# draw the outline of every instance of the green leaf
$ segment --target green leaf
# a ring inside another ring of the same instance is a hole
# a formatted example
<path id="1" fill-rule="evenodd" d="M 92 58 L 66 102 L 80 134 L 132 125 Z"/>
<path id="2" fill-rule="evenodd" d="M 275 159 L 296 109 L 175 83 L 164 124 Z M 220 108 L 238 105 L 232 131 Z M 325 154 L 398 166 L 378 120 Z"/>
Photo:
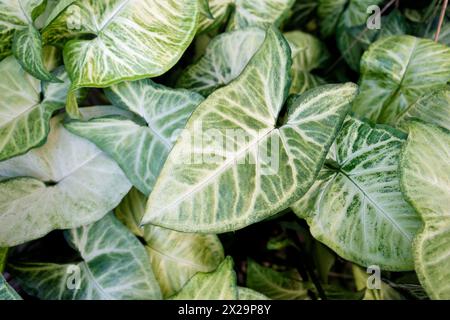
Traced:
<path id="1" fill-rule="evenodd" d="M 255 53 L 261 46 L 264 39 L 264 31 L 258 28 L 247 28 L 221 34 L 213 39 L 208 45 L 204 55 L 195 63 L 183 71 L 177 81 L 177 86 L 198 92 L 204 96 L 207 96 L 217 89 L 229 84 L 233 80 L 238 77 Z M 291 93 L 301 93 L 326 82 L 322 79 L 310 72 L 315 69 L 322 67 L 324 63 L 329 57 L 326 47 L 316 38 L 306 33 L 299 31 L 292 31 L 285 34 L 286 39 L 290 45 L 293 63 L 292 64 L 292 78 Z"/>
<path id="2" fill-rule="evenodd" d="M 42 40 L 39 31 L 32 26 L 29 26 L 28 28 L 15 32 L 12 50 L 18 61 L 25 70 L 33 76 L 43 81 L 62 82 L 46 69 L 44 62 L 43 55 Z"/>
<path id="3" fill-rule="evenodd" d="M 207 0 L 198 0 L 199 2 L 199 8 L 200 14 L 204 17 L 208 18 L 209 19 L 214 19 L 214 18 L 210 9 L 209 5 L 209 1 Z"/>
<path id="4" fill-rule="evenodd" d="M 367 13 L 368 7 L 372 5 L 379 5 L 385 0 L 349 0 L 345 10 L 340 17 L 337 26 L 336 37 L 337 45 L 344 59 L 353 70 L 358 71 L 359 69 L 361 56 L 366 49 L 368 45 L 372 40 L 378 34 L 378 30 L 371 30 L 366 28 L 367 21 L 371 14 Z"/>
<path id="5" fill-rule="evenodd" d="M 123 196 L 127 193 L 131 186 L 127 179 L 117 164 L 92 144 L 72 134 L 63 128 L 61 123 L 62 117 L 58 116 L 52 119 L 50 124 L 51 128 L 47 143 L 40 147 L 32 150 L 25 154 L 0 163 L 0 180 L 5 180 L 0 183 L 0 246 L 11 246 L 23 243 L 43 236 L 52 230 L 72 228 L 94 222 L 118 205 Z"/>
<path id="6" fill-rule="evenodd" d="M 293 63 L 292 64 L 292 81 L 290 93 L 301 93 L 325 83 L 323 79 L 313 74 L 312 71 L 317 68 L 323 67 L 324 63 L 329 59 L 329 54 L 325 45 L 312 35 L 299 31 L 292 31 L 284 34 L 290 45 Z"/>
<path id="7" fill-rule="evenodd" d="M 6 281 L 1 273 L 0 274 L 0 301 L 7 300 L 22 300 L 22 299 L 17 293 Z"/>
<path id="8" fill-rule="evenodd" d="M 227 257 L 217 268 L 215 271 L 208 273 L 200 272 L 190 279 L 180 292 L 170 298 L 173 300 L 238 300 L 238 288 L 236 284 L 236 275 L 233 269 L 234 264 L 231 257 Z"/>
<path id="9" fill-rule="evenodd" d="M 407 108 L 402 114 L 398 116 L 396 126 L 397 126 L 407 131 L 408 125 L 408 121 L 412 119 L 419 119 L 424 122 L 430 123 L 450 130 L 450 125 L 449 121 L 450 117 L 450 89 L 446 88 L 447 89 L 434 91 L 430 93 L 426 93 L 414 103 Z"/>
<path id="10" fill-rule="evenodd" d="M 4 269 L 6 263 L 8 252 L 8 248 L 0 248 L 0 273 L 2 273 Z"/>
<path id="11" fill-rule="evenodd" d="M 42 12 L 46 5 L 46 1 L 42 0 L 2 0 L 0 3 L 0 23 L 2 27 L 0 29 L 0 60 L 13 53 L 25 70 L 38 79 L 46 81 L 59 82 L 59 80 L 46 69 L 43 61 L 42 44 L 41 36 L 34 24 L 36 17 Z"/>
<path id="12" fill-rule="evenodd" d="M 372 45 L 364 55 L 361 62 L 360 93 L 354 101 L 353 110 L 360 115 L 376 122 L 394 125 L 400 116 L 426 92 L 437 90 L 445 87 L 450 78 L 450 48 L 426 39 L 421 39 L 410 36 L 393 36 L 378 41 Z"/>
<path id="13" fill-rule="evenodd" d="M 320 31 L 322 36 L 326 38 L 331 36 L 335 33 L 337 26 L 338 21 L 342 14 L 348 1 L 349 0 L 318 0 L 317 14 L 319 22 Z"/>
<path id="14" fill-rule="evenodd" d="M 189 119 L 185 129 L 170 153 L 149 198 L 142 224 L 151 223 L 179 231 L 219 233 L 239 229 L 274 215 L 305 193 L 313 182 L 327 152 L 356 92 L 355 84 L 332 85 L 314 89 L 287 102 L 288 117 L 277 124 L 279 114 L 286 98 L 289 86 L 290 54 L 288 44 L 276 29 L 270 28 L 264 43 L 238 78 L 227 86 L 216 91 L 200 104 Z"/>
<path id="15" fill-rule="evenodd" d="M 66 36 L 73 39 L 65 44 L 63 54 L 66 67 L 72 81 L 73 88 L 86 87 L 106 87 L 125 80 L 134 80 L 161 75 L 173 66 L 179 59 L 192 40 L 195 34 L 199 7 L 198 1 L 186 0 L 171 1 L 164 4 L 154 0 L 133 1 L 123 0 L 111 0 L 99 1 L 77 1 L 60 14 L 44 31 L 46 39 L 56 41 L 57 35 Z M 87 35 L 91 35 L 94 39 L 82 38 Z M 79 21 L 73 21 L 76 17 Z"/>
<path id="16" fill-rule="evenodd" d="M 105 117 L 92 119 L 86 122 L 78 121 L 73 121 L 65 125 L 68 130 L 80 136 L 88 139 L 113 158 L 119 165 L 130 180 L 141 192 L 148 195 L 151 191 L 168 154 L 177 138 L 179 131 L 184 128 L 187 120 L 193 111 L 204 99 L 200 95 L 184 90 L 176 90 L 156 84 L 147 79 L 133 82 L 126 82 L 113 86 L 106 91 L 108 98 L 118 107 L 131 111 L 139 117 L 140 123 L 121 117 Z"/>
<path id="17" fill-rule="evenodd" d="M 24 71 L 15 59 L 11 56 L 0 62 L 0 72 L 2 76 L 0 80 L 0 87 L 2 91 L 2 98 L 0 101 L 0 161 L 22 154 L 33 148 L 40 146 L 45 142 L 49 131 L 49 121 L 53 112 L 64 107 L 64 101 L 69 85 L 69 81 L 66 73 L 61 69 L 56 70 L 55 74 L 66 82 L 53 84 L 45 83 L 42 84 Z M 39 98 L 42 92 L 43 99 Z M 44 85 L 44 91 L 41 89 Z"/>
<path id="18" fill-rule="evenodd" d="M 140 243 L 112 214 L 108 214 L 104 218 L 93 224 L 71 230 L 66 232 L 66 237 L 71 246 L 78 251 L 82 261 L 62 264 L 39 262 L 23 262 L 11 264 L 10 270 L 26 292 L 41 299 L 60 300 L 101 300 L 130 299 L 161 299 L 160 289 L 149 264 L 145 250 Z"/>
<path id="19" fill-rule="evenodd" d="M 271 299 L 278 300 L 302 300 L 309 299 L 308 290 L 311 286 L 309 283 L 303 281 L 297 271 L 279 272 L 267 267 L 262 266 L 252 260 L 248 260 L 248 264 L 246 286 L 263 294 Z"/>
<path id="20" fill-rule="evenodd" d="M 336 259 L 334 253 L 329 249 L 323 245 L 319 242 L 315 241 L 314 243 L 312 255 L 313 255 L 314 262 L 316 266 L 318 274 L 322 283 L 327 284 L 330 271 L 335 263 Z"/>
<path id="21" fill-rule="evenodd" d="M 420 215 L 424 223 L 424 227 L 414 241 L 415 266 L 419 279 L 429 296 L 434 299 L 450 299 L 450 286 L 448 280 L 450 276 L 450 246 L 448 240 L 450 236 L 450 212 L 449 208 L 450 190 L 450 141 L 450 131 L 430 124 L 418 122 L 412 122 L 409 126 L 409 135 L 402 154 L 401 167 L 401 176 L 402 188 L 407 199 Z"/>
<path id="22" fill-rule="evenodd" d="M 209 272 L 214 271 L 223 260 L 224 256 L 222 245 L 216 235 L 182 233 L 150 225 L 139 227 L 139 223 L 144 213 L 147 198 L 135 189 L 132 189 L 115 211 L 118 218 L 134 233 L 142 238 L 147 251 L 156 277 L 160 285 L 164 297 L 168 297 L 179 291 L 186 283 L 193 276 L 198 272 Z"/>
<path id="23" fill-rule="evenodd" d="M 177 82 L 177 86 L 198 92 L 204 96 L 207 96 L 215 90 L 228 84 L 240 74 L 254 54 L 260 47 L 264 39 L 265 33 L 263 30 L 256 28 L 248 28 L 243 30 L 238 30 L 221 34 L 214 38 L 208 45 L 204 55 L 194 64 L 190 66 L 182 72 Z"/>
<path id="24" fill-rule="evenodd" d="M 365 272 L 366 271 L 356 265 L 352 265 L 352 270 L 355 281 L 356 290 L 359 291 L 364 290 L 364 295 L 363 300 L 402 300 L 404 299 L 401 294 L 400 294 L 394 289 L 383 281 L 380 280 L 381 287 L 372 289 L 367 288 L 367 285 L 369 274 Z"/>
<path id="25" fill-rule="evenodd" d="M 400 189 L 400 179 L 398 169 L 398 162 L 404 137 L 402 133 L 386 126 L 374 126 L 353 118 L 347 118 L 336 140 L 336 144 L 318 178 L 308 193 L 293 206 L 294 213 L 308 222 L 312 235 L 344 258 L 364 266 L 377 265 L 384 270 L 404 271 L 413 269 L 412 241 L 421 224 L 418 216 L 403 198 Z"/>
<path id="26" fill-rule="evenodd" d="M 311 25 L 315 26 L 315 18 L 316 12 L 318 5 L 318 0 L 295 0 L 293 5 L 290 11 L 290 16 L 285 25 L 284 28 L 289 30 L 292 29 L 298 29 L 301 25 L 302 29 L 305 26 L 308 30 Z"/>
<path id="27" fill-rule="evenodd" d="M 46 27 L 56 19 L 65 9 L 76 1 L 79 1 L 77 0 L 53 0 L 53 2 L 57 1 L 55 5 L 51 7 L 52 9 L 46 17 L 44 24 L 44 27 Z M 49 5 L 46 6 L 49 7 Z"/>
<path id="28" fill-rule="evenodd" d="M 234 0 L 234 8 L 227 26 L 227 30 L 234 30 L 241 29 L 252 26 L 255 27 L 267 28 L 268 26 L 273 25 L 280 27 L 285 20 L 290 16 L 290 12 L 295 0 L 262 0 L 258 1 L 250 0 Z"/>
<path id="29" fill-rule="evenodd" d="M 269 298 L 262 294 L 256 291 L 249 288 L 243 287 L 238 287 L 238 299 L 241 300 L 270 300 Z"/>

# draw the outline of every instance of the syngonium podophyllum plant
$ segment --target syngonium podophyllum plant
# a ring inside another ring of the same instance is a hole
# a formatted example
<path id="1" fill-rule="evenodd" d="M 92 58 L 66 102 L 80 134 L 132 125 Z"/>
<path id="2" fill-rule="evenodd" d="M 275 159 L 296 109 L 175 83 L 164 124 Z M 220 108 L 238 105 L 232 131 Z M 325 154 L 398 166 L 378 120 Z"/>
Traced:
<path id="1" fill-rule="evenodd" d="M 450 87 L 450 50 L 448 46 L 448 25 L 442 24 L 439 42 L 428 39 L 434 23 L 439 1 L 420 7 L 385 7 L 379 30 L 365 30 L 368 1 L 227 0 L 138 0 L 0 0 L 0 272 L 0 299 L 163 299 L 450 299 L 450 211 Z M 371 276 L 366 270 L 381 270 Z"/>

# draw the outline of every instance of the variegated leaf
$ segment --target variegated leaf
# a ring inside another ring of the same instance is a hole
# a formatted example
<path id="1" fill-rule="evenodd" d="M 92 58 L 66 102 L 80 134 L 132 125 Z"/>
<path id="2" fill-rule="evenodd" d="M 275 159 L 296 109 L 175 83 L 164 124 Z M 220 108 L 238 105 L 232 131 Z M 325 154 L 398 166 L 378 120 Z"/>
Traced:
<path id="1" fill-rule="evenodd" d="M 223 260 L 224 256 L 222 245 L 216 235 L 183 233 L 170 230 L 151 225 L 147 225 L 141 228 L 139 224 L 145 211 L 145 206 L 147 198 L 135 189 L 132 189 L 115 211 L 117 216 L 127 227 L 144 240 L 144 244 L 149 256 L 150 260 L 155 276 L 159 283 L 164 297 L 168 297 L 179 291 L 186 283 L 193 276 L 198 272 L 209 272 L 214 271 Z"/>
<path id="2" fill-rule="evenodd" d="M 161 299 L 161 292 L 153 273 L 143 246 L 112 214 L 108 214 L 102 219 L 95 223 L 66 232 L 66 238 L 73 248 L 77 250 L 81 258 L 81 262 L 69 262 L 61 264 L 41 262 L 21 262 L 10 264 L 10 270 L 26 292 L 41 299 L 60 300 L 74 300 Z"/>
<path id="3" fill-rule="evenodd" d="M 177 86 L 196 91 L 205 96 L 207 96 L 215 90 L 228 84 L 238 76 L 261 45 L 264 39 L 264 32 L 258 28 L 248 28 L 225 33 L 216 37 L 209 43 L 205 53 L 198 62 L 192 65 L 182 72 L 177 82 Z M 292 31 L 284 34 L 290 46 L 293 61 L 292 68 L 292 78 L 291 93 L 301 93 L 326 82 L 319 77 L 310 72 L 322 66 L 329 56 L 326 47 L 316 38 L 306 33 L 298 31 Z"/>
<path id="4" fill-rule="evenodd" d="M 335 149 L 331 154 L 314 185 L 293 207 L 294 212 L 308 222 L 312 235 L 344 258 L 364 266 L 377 265 L 384 270 L 413 270 L 412 240 L 421 224 L 418 216 L 403 198 L 400 189 L 400 179 L 398 170 L 399 158 L 404 139 L 403 133 L 387 126 L 374 126 L 353 118 L 347 118 L 337 138 Z"/>
<path id="5" fill-rule="evenodd" d="M 246 300 L 270 300 L 269 298 L 262 294 L 256 291 L 249 288 L 243 287 L 238 287 L 238 299 L 241 300 L 245 301 Z"/>
<path id="6" fill-rule="evenodd" d="M 419 119 L 424 122 L 430 123 L 450 130 L 450 90 L 448 87 L 443 90 L 432 91 L 431 93 L 426 93 L 399 115 L 397 119 L 396 126 L 406 130 L 407 132 L 408 121 L 412 119 Z"/>
<path id="7" fill-rule="evenodd" d="M 227 257 L 217 268 L 215 271 L 207 273 L 201 272 L 198 273 L 188 281 L 186 285 L 175 295 L 170 298 L 173 300 L 238 300 L 238 288 L 236 282 L 236 275 L 233 269 L 234 264 L 231 257 Z"/>
<path id="8" fill-rule="evenodd" d="M 417 38 L 410 36 L 393 36 L 378 41 L 372 45 L 364 55 L 361 62 L 361 68 L 360 93 L 354 101 L 353 110 L 362 116 L 379 123 L 396 124 L 399 117 L 425 93 L 445 87 L 450 78 L 450 48 L 444 45 L 436 43 L 431 40 Z"/>
<path id="9" fill-rule="evenodd" d="M 168 157 L 150 196 L 143 222 L 186 232 L 224 232 L 238 229 L 262 220 L 275 214 L 305 193 L 313 182 L 339 127 L 357 90 L 355 84 L 332 85 L 314 89 L 289 101 L 287 106 L 288 118 L 278 119 L 289 89 L 290 51 L 287 43 L 276 28 L 270 28 L 261 47 L 238 78 L 227 86 L 215 91 L 197 108 L 189 119 L 184 132 L 178 140 Z"/>
<path id="10" fill-rule="evenodd" d="M 29 26 L 22 30 L 18 30 L 15 32 L 12 50 L 14 55 L 25 70 L 33 76 L 43 81 L 58 82 L 63 82 L 46 69 L 43 57 L 43 46 L 41 36 L 38 30 L 34 26 Z"/>
<path id="11" fill-rule="evenodd" d="M 433 125 L 419 122 L 413 122 L 408 125 L 409 135 L 402 155 L 401 166 L 402 186 L 406 197 L 419 214 L 424 222 L 424 227 L 417 236 L 414 242 L 415 268 L 421 283 L 430 297 L 434 299 L 450 299 L 450 271 L 449 267 L 450 263 L 450 163 L 450 131 Z"/>
<path id="12" fill-rule="evenodd" d="M 17 293 L 6 281 L 2 274 L 0 272 L 0 301 L 5 300 L 22 300 L 22 299 Z"/>
<path id="13" fill-rule="evenodd" d="M 199 9 L 199 1 L 183 0 L 158 1 L 154 0 L 106 0 L 102 1 L 86 0 L 78 0 L 68 8 L 46 28 L 46 37 L 50 39 L 54 38 L 53 34 L 67 34 L 71 37 L 89 34 L 94 36 L 94 39 L 73 39 L 65 44 L 63 53 L 66 67 L 72 81 L 73 89 L 84 87 L 106 87 L 125 80 L 136 80 L 160 75 L 164 73 L 174 65 L 191 42 L 196 32 Z M 69 95 L 68 100 L 68 110 L 72 116 L 79 116 L 76 106 Z M 69 28 L 75 12 L 78 18 L 76 34 Z"/>
<path id="14" fill-rule="evenodd" d="M 109 117 L 95 118 L 86 122 L 74 121 L 66 124 L 66 128 L 73 133 L 88 139 L 113 158 L 119 165 L 133 184 L 147 196 L 151 191 L 168 154 L 178 136 L 179 131 L 184 128 L 186 121 L 198 104 L 204 99 L 198 94 L 184 90 L 175 90 L 154 83 L 150 79 L 131 82 L 126 82 L 113 86 L 107 90 L 107 96 L 117 106 L 135 113 L 141 119 L 140 123 L 121 117 Z"/>
<path id="15" fill-rule="evenodd" d="M 47 142 L 41 147 L 34 149 L 23 155 L 4 161 L 0 163 L 0 180 L 5 180 L 0 183 L 0 246 L 12 246 L 41 237 L 52 230 L 72 228 L 94 222 L 118 205 L 131 186 L 129 182 L 118 165 L 94 145 L 87 141 L 72 134 L 63 128 L 61 123 L 62 117 L 58 116 L 51 119 L 51 127 Z"/>
<path id="16" fill-rule="evenodd" d="M 66 73 L 61 69 L 56 70 L 55 73 L 59 77 L 64 80 L 64 83 L 42 83 L 23 70 L 14 57 L 11 56 L 0 62 L 0 72 L 2 76 L 0 80 L 0 89 L 2 92 L 2 98 L 0 101 L 0 161 L 22 154 L 35 147 L 42 145 L 46 140 L 49 130 L 49 121 L 53 112 L 64 107 L 65 98 L 70 84 Z M 43 100 L 40 96 L 42 92 Z"/>
<path id="17" fill-rule="evenodd" d="M 290 17 L 291 9 L 295 1 L 296 0 L 261 0 L 257 1 L 251 0 L 233 0 L 234 8 L 227 26 L 227 30 L 233 30 L 242 29 L 248 27 L 257 27 L 266 28 L 271 25 L 274 25 L 280 27 L 285 20 Z"/>
<path id="18" fill-rule="evenodd" d="M 35 19 L 45 9 L 46 1 L 42 0 L 0 0 L 0 60 L 13 53 L 25 70 L 35 77 L 41 80 L 59 82 L 59 80 L 45 68 L 42 51 L 42 41 L 41 36 L 34 23 Z"/>
<path id="19" fill-rule="evenodd" d="M 308 290 L 312 288 L 311 284 L 302 280 L 297 271 L 280 272 L 268 267 L 264 267 L 252 260 L 248 261 L 246 284 L 249 288 L 257 291 L 274 300 L 302 300 L 309 299 Z"/>
<path id="20" fill-rule="evenodd" d="M 221 34 L 214 38 L 208 45 L 204 55 L 194 64 L 185 69 L 180 76 L 177 82 L 177 86 L 192 90 L 206 96 L 218 88 L 227 85 L 238 76 L 261 45 L 264 39 L 265 33 L 263 30 L 256 28 L 246 28 L 248 29 L 238 30 Z"/>
<path id="21" fill-rule="evenodd" d="M 325 83 L 323 79 L 313 74 L 312 71 L 317 68 L 323 67 L 324 62 L 330 57 L 325 45 L 312 35 L 299 31 L 292 31 L 284 34 L 290 45 L 293 63 L 292 64 L 292 83 L 290 93 L 301 93 Z"/>

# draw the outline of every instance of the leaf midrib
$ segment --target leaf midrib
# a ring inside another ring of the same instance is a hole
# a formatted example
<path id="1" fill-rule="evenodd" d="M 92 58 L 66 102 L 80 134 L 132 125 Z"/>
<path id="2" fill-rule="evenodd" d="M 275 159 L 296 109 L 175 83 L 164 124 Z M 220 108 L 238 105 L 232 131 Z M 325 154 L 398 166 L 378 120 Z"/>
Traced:
<path id="1" fill-rule="evenodd" d="M 167 206 L 164 207 L 158 210 L 161 211 L 165 211 L 169 209 L 173 208 L 179 205 L 183 201 L 191 195 L 195 194 L 203 188 L 207 184 L 212 180 L 222 173 L 230 166 L 234 163 L 235 160 L 239 158 L 253 147 L 258 144 L 264 139 L 268 136 L 274 131 L 278 131 L 278 128 L 273 127 L 268 130 L 262 135 L 251 143 L 247 145 L 233 157 L 231 157 L 209 175 L 195 186 L 195 187 L 188 192 L 179 197 L 179 198 Z"/>
<path id="2" fill-rule="evenodd" d="M 364 198 L 368 200 L 377 210 L 377 212 L 380 212 L 384 218 L 388 220 L 404 237 L 410 241 L 412 241 L 412 237 L 402 229 L 400 225 L 387 213 L 380 207 L 378 205 L 363 188 L 359 186 L 359 185 L 355 180 L 351 178 L 350 174 L 346 173 L 342 168 L 343 167 L 335 168 L 330 167 L 330 169 L 335 171 L 337 175 L 338 174 L 341 174 L 349 181 L 363 194 Z M 363 227 L 366 228 L 365 224 Z"/>

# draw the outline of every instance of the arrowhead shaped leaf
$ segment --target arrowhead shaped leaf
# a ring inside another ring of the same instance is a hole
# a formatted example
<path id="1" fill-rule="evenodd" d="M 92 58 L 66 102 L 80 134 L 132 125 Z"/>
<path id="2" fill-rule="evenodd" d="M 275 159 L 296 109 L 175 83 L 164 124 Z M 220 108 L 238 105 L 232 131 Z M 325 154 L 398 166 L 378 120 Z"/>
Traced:
<path id="1" fill-rule="evenodd" d="M 22 299 L 17 293 L 6 281 L 1 273 L 0 274 L 0 301 L 5 300 L 22 300 Z"/>
<path id="2" fill-rule="evenodd" d="M 178 0 L 165 3 L 154 0 L 133 1 L 123 0 L 90 1 L 77 1 L 70 6 L 49 25 L 44 31 L 46 38 L 55 40 L 59 34 L 74 38 L 66 43 L 64 47 L 64 59 L 66 67 L 72 81 L 73 88 L 86 87 L 105 87 L 126 80 L 134 80 L 161 75 L 173 66 L 179 59 L 192 40 L 196 32 L 199 9 L 198 1 L 186 0 Z M 95 39 L 76 39 L 75 36 L 82 36 L 87 34 L 93 35 Z M 79 21 L 72 21 L 75 14 Z M 70 28 L 73 23 L 77 24 Z"/>
<path id="3" fill-rule="evenodd" d="M 51 119 L 51 131 L 46 144 L 23 155 L 0 163 L 0 179 L 8 179 L 0 183 L 0 246 L 11 246 L 26 242 L 40 237 L 55 229 L 63 229 L 77 227 L 98 220 L 115 207 L 132 186 L 116 163 L 105 155 L 94 145 L 72 134 L 63 128 L 61 122 L 62 116 Z"/>
<path id="4" fill-rule="evenodd" d="M 287 120 L 279 120 L 284 123 L 278 127 L 277 119 L 286 98 L 289 86 L 290 54 L 288 44 L 279 32 L 272 27 L 267 33 L 265 42 L 238 78 L 227 86 L 214 92 L 196 109 L 188 121 L 186 128 L 169 155 L 149 199 L 143 222 L 186 232 L 224 232 L 238 229 L 276 214 L 307 191 L 314 180 L 352 99 L 356 93 L 356 86 L 352 84 L 326 86 L 312 90 L 289 101 Z M 224 148 L 224 141 L 229 145 Z"/>
<path id="5" fill-rule="evenodd" d="M 308 222 L 312 235 L 344 258 L 364 266 L 377 265 L 384 270 L 413 270 L 413 260 L 411 243 L 421 223 L 419 217 L 404 199 L 400 191 L 400 179 L 398 169 L 398 163 L 404 136 L 400 131 L 384 126 L 374 126 L 353 118 L 347 118 L 336 140 L 336 146 L 331 158 L 326 163 L 317 180 L 307 194 L 293 206 L 294 212 Z"/>
<path id="6" fill-rule="evenodd" d="M 426 39 L 421 39 L 410 36 L 395 36 L 382 39 L 373 44 L 363 56 L 361 64 L 362 77 L 360 81 L 360 92 L 353 104 L 353 110 L 360 115 L 378 123 L 395 124 L 400 116 L 426 92 L 443 88 L 450 79 L 450 48 Z"/>
<path id="7" fill-rule="evenodd" d="M 415 268 L 421 283 L 430 297 L 434 299 L 450 299 L 450 285 L 448 281 L 450 274 L 450 246 L 449 242 L 450 232 L 450 212 L 449 208 L 450 190 L 450 141 L 450 131 L 430 124 L 418 122 L 413 122 L 408 125 L 409 135 L 402 156 L 401 165 L 402 187 L 406 197 L 419 214 L 424 222 L 424 227 L 420 232 L 414 242 Z"/>
<path id="8" fill-rule="evenodd" d="M 66 73 L 61 69 L 56 70 L 55 73 L 66 82 L 57 84 L 51 83 L 42 83 L 25 72 L 13 57 L 9 57 L 0 62 L 0 72 L 3 76 L 0 80 L 0 87 L 2 90 L 2 98 L 0 101 L 0 161 L 22 154 L 35 147 L 42 145 L 46 140 L 49 130 L 49 120 L 54 111 L 63 108 L 65 99 L 69 86 L 69 81 Z M 41 91 L 44 97 L 41 101 L 40 95 Z"/>
<path id="9" fill-rule="evenodd" d="M 145 250 L 140 243 L 112 214 L 108 214 L 104 218 L 93 224 L 75 229 L 66 232 L 66 237 L 69 243 L 79 252 L 82 261 L 62 264 L 39 262 L 23 262 L 10 265 L 10 270 L 19 281 L 22 287 L 29 293 L 42 299 L 59 300 L 92 300 L 139 299 L 161 299 L 160 289 L 149 264 Z"/>
<path id="10" fill-rule="evenodd" d="M 91 141 L 115 160 L 123 170 L 132 183 L 142 192 L 148 195 L 152 189 L 166 158 L 174 143 L 180 130 L 184 128 L 188 118 L 196 107 L 204 100 L 200 95 L 184 90 L 174 90 L 154 83 L 149 79 L 132 82 L 126 82 L 110 87 L 107 92 L 109 99 L 118 107 L 129 110 L 139 116 L 140 123 L 121 117 L 113 117 L 109 116 L 93 119 L 86 122 L 73 121 L 65 125 L 68 130 Z"/>
<path id="11" fill-rule="evenodd" d="M 215 271 L 208 273 L 199 272 L 187 282 L 180 292 L 170 298 L 173 300 L 238 300 L 238 288 L 236 284 L 236 275 L 233 269 L 234 264 L 231 257 L 227 257 L 217 268 Z"/>
<path id="12" fill-rule="evenodd" d="M 147 198 L 135 189 L 132 189 L 115 211 L 117 216 L 127 227 L 144 240 L 145 244 L 155 276 L 159 283 L 164 297 L 171 296 L 180 290 L 186 283 L 193 276 L 198 272 L 213 272 L 223 260 L 224 256 L 222 245 L 216 235 L 184 233 L 149 225 L 140 228 L 139 225 L 145 210 L 145 206 Z"/>
<path id="13" fill-rule="evenodd" d="M 264 267 L 260 265 L 252 260 L 248 260 L 248 264 L 246 285 L 250 288 L 257 291 L 274 300 L 302 300 L 309 299 L 308 290 L 311 286 L 309 283 L 303 282 L 297 271 L 279 272 L 272 269 L 273 268 Z"/>

